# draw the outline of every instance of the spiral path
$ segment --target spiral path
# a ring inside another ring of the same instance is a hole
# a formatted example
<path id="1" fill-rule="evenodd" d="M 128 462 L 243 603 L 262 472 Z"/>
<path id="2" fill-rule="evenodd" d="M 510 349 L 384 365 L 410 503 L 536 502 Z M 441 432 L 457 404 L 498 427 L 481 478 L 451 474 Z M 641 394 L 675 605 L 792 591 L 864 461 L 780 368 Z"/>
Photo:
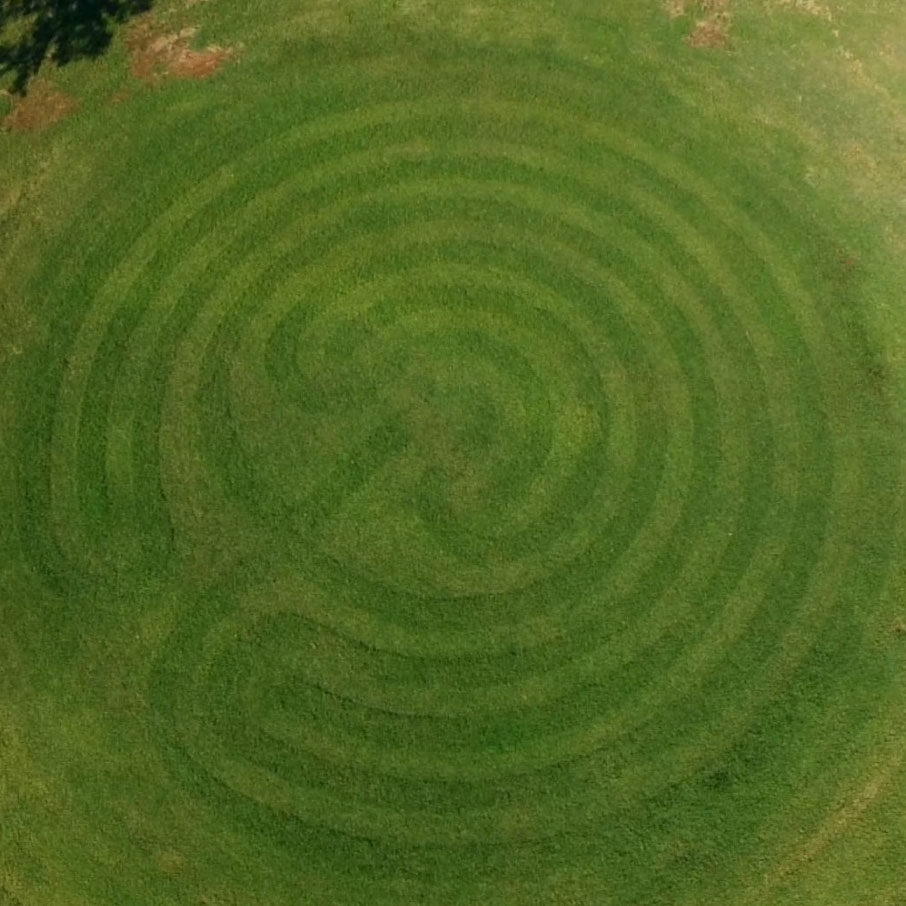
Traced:
<path id="1" fill-rule="evenodd" d="M 280 92 L 246 88 L 223 113 L 216 87 L 130 143 L 79 221 L 55 238 L 27 288 L 50 312 L 41 342 L 23 358 L 23 405 L 16 434 L 17 530 L 29 569 L 46 590 L 42 628 L 28 623 L 32 650 L 52 628 L 67 665 L 57 679 L 99 729 L 64 760 L 81 828 L 124 828 L 158 873 L 73 881 L 91 903 L 114 902 L 127 884 L 182 903 L 203 864 L 259 893 L 234 902 L 284 902 L 303 883 L 313 902 L 455 903 L 464 883 L 468 902 L 590 902 L 618 876 L 634 878 L 620 902 L 642 902 L 644 865 L 672 875 L 677 904 L 708 874 L 734 876 L 722 839 L 732 814 L 740 853 L 753 854 L 784 797 L 811 772 L 831 777 L 842 742 L 866 739 L 884 704 L 837 713 L 845 694 L 865 704 L 884 669 L 859 646 L 860 628 L 899 554 L 891 528 L 902 517 L 902 450 L 851 311 L 826 275 L 834 247 L 803 189 L 789 193 L 769 161 L 744 152 L 745 136 L 690 110 L 639 63 L 615 60 L 613 74 L 573 60 L 454 46 L 427 81 L 416 67 L 373 80 L 364 66 L 325 62 L 316 81 Z M 32 721 L 34 757 L 58 720 L 53 707 Z M 712 817 L 691 831 L 682 817 L 701 805 Z M 237 869 L 221 848 L 232 846 L 255 868 Z"/>

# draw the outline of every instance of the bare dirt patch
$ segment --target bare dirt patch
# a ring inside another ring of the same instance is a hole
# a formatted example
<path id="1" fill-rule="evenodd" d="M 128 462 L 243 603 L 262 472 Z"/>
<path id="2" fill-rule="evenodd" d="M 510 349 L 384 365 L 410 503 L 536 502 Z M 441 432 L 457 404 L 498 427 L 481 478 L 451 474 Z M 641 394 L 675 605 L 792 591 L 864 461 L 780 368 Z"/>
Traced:
<path id="1" fill-rule="evenodd" d="M 2 122 L 3 127 L 9 131 L 26 132 L 35 132 L 40 131 L 64 119 L 78 107 L 76 100 L 55 88 L 46 81 L 34 81 L 30 87 L 26 95 L 14 101 L 13 107 Z"/>
<path id="2" fill-rule="evenodd" d="M 667 15 L 672 19 L 682 18 L 688 15 L 697 17 L 691 30 L 686 37 L 686 43 L 695 48 L 724 48 L 728 45 L 731 18 L 730 7 L 730 0 L 664 0 L 663 7 Z"/>
<path id="3" fill-rule="evenodd" d="M 718 49 L 726 47 L 729 41 L 729 31 L 730 21 L 729 14 L 725 12 L 719 12 L 704 19 L 698 20 L 686 40 L 692 48 Z"/>
<path id="4" fill-rule="evenodd" d="M 824 19 L 828 22 L 834 22 L 834 17 L 832 11 L 825 5 L 815 0 L 776 0 L 781 7 L 792 8 L 800 12 Z"/>
<path id="5" fill-rule="evenodd" d="M 126 42 L 131 58 L 130 70 L 133 76 L 148 83 L 157 83 L 168 77 L 191 79 L 205 79 L 214 75 L 235 53 L 233 48 L 211 45 L 203 49 L 192 48 L 190 44 L 197 31 L 196 27 L 188 26 L 176 31 L 167 32 L 151 18 L 147 17 L 135 23 L 127 35 Z"/>

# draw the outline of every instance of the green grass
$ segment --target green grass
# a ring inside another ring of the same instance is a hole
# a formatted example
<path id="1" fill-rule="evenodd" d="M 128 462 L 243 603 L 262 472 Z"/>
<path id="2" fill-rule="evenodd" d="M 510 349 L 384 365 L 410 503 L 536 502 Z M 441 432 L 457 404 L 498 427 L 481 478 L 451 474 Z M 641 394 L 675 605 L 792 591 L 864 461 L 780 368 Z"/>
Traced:
<path id="1" fill-rule="evenodd" d="M 219 2 L 156 11 L 174 29 L 198 23 L 196 42 L 242 47 L 211 81 L 134 82 L 121 37 L 105 58 L 47 74 L 81 103 L 70 118 L 41 133 L 0 135 L 0 905 L 541 906 L 898 906 L 906 896 L 906 724 L 906 485 L 906 312 L 903 308 L 906 127 L 906 15 L 896 2 L 826 3 L 831 20 L 779 3 L 737 0 L 726 49 L 695 50 L 684 41 L 697 12 L 671 20 L 657 2 L 562 0 L 553 3 Z"/>

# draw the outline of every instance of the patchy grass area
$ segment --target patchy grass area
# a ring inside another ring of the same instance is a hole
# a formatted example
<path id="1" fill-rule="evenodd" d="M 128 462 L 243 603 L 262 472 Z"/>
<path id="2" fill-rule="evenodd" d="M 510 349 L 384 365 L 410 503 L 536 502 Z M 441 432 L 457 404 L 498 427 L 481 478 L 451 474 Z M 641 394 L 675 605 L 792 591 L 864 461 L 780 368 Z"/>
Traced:
<path id="1" fill-rule="evenodd" d="M 149 15 L 135 22 L 126 33 L 125 42 L 131 54 L 130 74 L 144 82 L 157 83 L 168 76 L 193 79 L 206 79 L 215 74 L 227 60 L 233 56 L 233 49 L 213 44 L 203 49 L 192 48 L 190 42 L 199 29 L 191 25 L 169 32 Z"/>
<path id="2" fill-rule="evenodd" d="M 153 8 L 115 30 L 106 56 L 41 67 L 23 97 L 8 74 L 0 114 L 0 507 L 0 905 L 374 906 L 898 906 L 905 896 L 906 708 L 906 183 L 906 10 L 887 0 L 669 0 L 448 3 L 431 0 L 318 0 L 301 4 L 179 1 Z"/>
<path id="3" fill-rule="evenodd" d="M 1 122 L 6 130 L 30 132 L 43 130 L 61 121 L 77 109 L 77 103 L 73 98 L 53 88 L 48 82 L 39 80 L 33 83 L 27 96 L 16 98 L 11 105 L 11 108 Z"/>

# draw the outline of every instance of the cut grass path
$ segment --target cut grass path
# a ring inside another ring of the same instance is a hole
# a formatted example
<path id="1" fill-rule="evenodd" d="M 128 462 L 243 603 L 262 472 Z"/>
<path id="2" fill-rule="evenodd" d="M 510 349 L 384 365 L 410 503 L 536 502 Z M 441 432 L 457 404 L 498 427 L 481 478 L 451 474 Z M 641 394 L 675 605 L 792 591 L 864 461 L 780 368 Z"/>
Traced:
<path id="1" fill-rule="evenodd" d="M 469 4 L 343 2 L 247 6 L 220 1 L 159 9 L 136 27 L 185 60 L 216 48 L 222 68 L 186 81 L 160 61 L 149 84 L 135 76 L 136 32 L 119 36 L 108 57 L 40 76 L 74 104 L 66 120 L 0 133 L 0 401 L 0 819 L 0 906 L 452 904 L 895 906 L 905 894 L 906 517 L 906 313 L 902 309 L 904 198 L 895 191 L 906 102 L 901 60 L 871 57 L 906 26 L 894 4 L 871 3 L 873 19 L 844 3 L 641 3 Z M 715 48 L 692 37 L 720 27 Z"/>

